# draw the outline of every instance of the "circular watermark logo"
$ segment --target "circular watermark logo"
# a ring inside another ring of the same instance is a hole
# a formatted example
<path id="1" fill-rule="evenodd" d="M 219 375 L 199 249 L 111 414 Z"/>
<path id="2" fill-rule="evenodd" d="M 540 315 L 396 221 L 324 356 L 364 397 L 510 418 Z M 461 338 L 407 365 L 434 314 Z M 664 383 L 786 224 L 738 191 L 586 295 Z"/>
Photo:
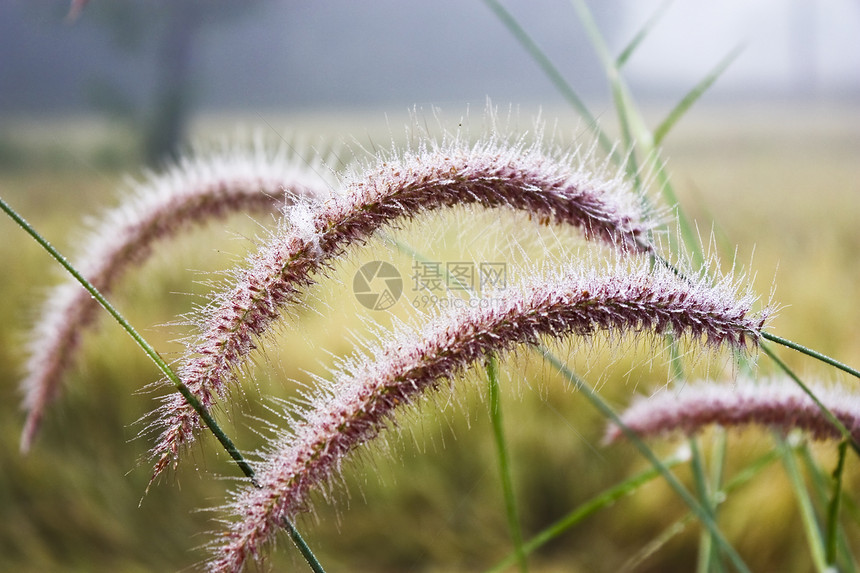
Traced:
<path id="1" fill-rule="evenodd" d="M 403 291 L 403 281 L 399 272 L 392 264 L 382 261 L 371 261 L 361 266 L 355 274 L 353 282 L 353 291 L 357 300 L 364 306 L 372 310 L 386 310 L 392 307 L 399 299 Z"/>

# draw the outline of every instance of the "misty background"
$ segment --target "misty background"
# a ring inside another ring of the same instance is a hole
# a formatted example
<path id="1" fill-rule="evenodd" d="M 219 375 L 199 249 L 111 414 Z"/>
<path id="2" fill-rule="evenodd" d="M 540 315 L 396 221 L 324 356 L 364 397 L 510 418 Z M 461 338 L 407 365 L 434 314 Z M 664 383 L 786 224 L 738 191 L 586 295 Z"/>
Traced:
<path id="1" fill-rule="evenodd" d="M 503 110 L 510 102 L 527 118 L 540 106 L 548 123 L 559 117 L 559 140 L 585 132 L 568 103 L 483 0 L 89 0 L 77 22 L 66 22 L 70 0 L 0 0 L 0 194 L 63 252 L 73 254 L 88 219 L 116 205 L 148 166 L 158 173 L 180 143 L 259 132 L 271 142 L 281 133 L 299 149 L 340 149 L 345 162 L 398 136 L 411 108 L 437 106 L 446 120 L 481 113 L 488 97 Z M 856 366 L 860 344 L 860 161 L 860 0 L 675 0 L 622 70 L 650 128 L 739 44 L 744 50 L 662 142 L 678 204 L 726 269 L 748 265 L 753 291 L 774 300 L 774 332 Z M 200 440 L 188 465 L 142 497 L 150 478 L 144 420 L 162 391 L 151 390 L 159 375 L 146 357 L 104 316 L 102 332 L 90 339 L 64 393 L 47 417 L 41 442 L 27 458 L 17 451 L 24 418 L 18 386 L 24 372 L 26 331 L 61 268 L 9 220 L 0 225 L 0 441 L 0 571 L 127 573 L 192 570 L 217 515 L 200 509 L 222 504 L 237 472 L 214 440 Z M 415 411 L 378 454 L 372 451 L 344 475 L 346 499 L 320 504 L 306 522 L 314 550 L 332 570 L 359 572 L 482 570 L 511 550 L 486 400 L 477 385 L 453 403 L 442 393 L 435 407 Z M 554 382 L 553 368 L 538 360 L 503 367 L 504 414 L 523 533 L 530 536 L 644 468 L 631 446 L 599 448 L 606 422 L 571 388 Z M 379 241 L 342 260 L 260 356 L 232 405 L 220 413 L 243 452 L 260 445 L 278 399 L 298 400 L 336 358 L 348 356 L 387 324 L 388 314 L 367 314 L 350 291 L 354 268 L 372 258 L 397 261 L 406 277 L 414 261 Z M 239 215 L 162 249 L 113 293 L 128 319 L 170 360 L 183 356 L 184 321 L 258 244 L 275 222 Z M 535 556 L 534 571 L 619 570 L 643 557 L 640 573 L 689 570 L 697 560 L 701 529 L 685 524 L 687 509 L 668 488 L 655 483 L 573 528 Z M 759 476 L 719 506 L 720 524 L 754 571 L 812 571 L 797 490 L 778 461 L 763 473 L 749 472 L 774 445 L 768 433 L 751 431 L 701 442 L 715 487 L 746 474 Z M 409 224 L 398 234 L 436 261 L 508 260 L 527 270 L 564 262 L 578 252 L 575 233 L 470 209 Z M 501 0 L 580 94 L 612 138 L 619 132 L 605 77 L 570 0 Z M 657 339 L 653 355 L 601 344 L 583 351 L 569 343 L 570 364 L 597 384 L 604 399 L 618 407 L 676 377 L 668 346 Z M 588 0 L 612 53 L 619 54 L 663 2 L 655 0 Z M 741 372 L 734 355 L 719 358 L 683 352 L 686 374 Z M 834 372 L 818 370 L 797 352 L 784 357 L 798 373 L 836 382 Z M 296 557 L 285 537 L 270 562 L 272 571 L 296 570 Z M 650 176 L 655 203 L 663 206 L 669 243 L 673 199 L 658 199 L 660 180 Z M 844 493 L 860 492 L 860 466 L 846 464 Z M 860 525 L 844 510 L 846 535 L 860 555 Z M 810 493 L 826 524 L 830 505 L 810 479 Z M 836 453 L 821 445 L 821 477 L 829 479 Z M 325 167 L 343 175 L 338 157 Z M 668 456 L 678 445 L 654 444 Z M 816 475 L 803 455 L 806 479 Z M 760 374 L 772 372 L 762 356 Z"/>
<path id="2" fill-rule="evenodd" d="M 400 111 L 412 106 L 435 106 L 460 112 L 466 104 L 482 107 L 488 97 L 498 104 L 554 106 L 563 103 L 557 90 L 489 8 L 480 0 L 437 0 L 433 2 L 324 0 L 317 2 L 261 0 L 91 0 L 75 22 L 66 22 L 69 0 L 1 0 L 0 13 L 0 121 L 79 114 L 132 123 L 147 133 L 147 156 L 157 157 L 180 141 L 189 117 L 201 112 L 226 112 L 366 109 Z M 728 0 L 717 3 L 680 0 L 673 2 L 623 71 L 640 101 L 676 101 L 732 50 L 742 44 L 743 52 L 705 96 L 708 100 L 860 103 L 860 4 L 851 0 Z M 504 5 L 549 56 L 578 93 L 593 102 L 608 99 L 605 76 L 570 3 L 559 0 L 505 0 Z M 614 54 L 619 53 L 664 1 L 608 0 L 589 4 Z"/>

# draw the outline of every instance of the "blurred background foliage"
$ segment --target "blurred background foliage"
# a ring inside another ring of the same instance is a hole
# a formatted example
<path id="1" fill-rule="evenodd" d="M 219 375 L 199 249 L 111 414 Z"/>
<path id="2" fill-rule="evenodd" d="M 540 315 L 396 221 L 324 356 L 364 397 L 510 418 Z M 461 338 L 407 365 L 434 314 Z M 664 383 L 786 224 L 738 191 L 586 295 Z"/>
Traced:
<path id="1" fill-rule="evenodd" d="M 144 494 L 149 476 L 148 439 L 137 437 L 158 393 L 143 390 L 158 378 L 157 371 L 116 326 L 103 319 L 99 333 L 89 337 L 62 399 L 52 408 L 33 453 L 21 457 L 17 447 L 22 420 L 17 389 L 25 357 L 21 345 L 45 287 L 57 279 L 56 264 L 9 221 L 1 224 L 0 260 L 7 268 L 0 290 L 0 401 L 0 571 L 163 571 L 187 569 L 199 561 L 217 512 L 237 472 L 211 440 L 202 440 L 184 466 Z M 200 60 L 179 76 L 188 95 L 181 131 L 191 139 L 211 139 L 242 124 L 277 139 L 281 134 L 311 141 L 345 141 L 355 152 L 402 140 L 407 104 L 418 103 L 418 121 L 436 121 L 429 104 L 440 104 L 453 126 L 471 100 L 473 123 L 480 124 L 485 96 L 518 105 L 519 123 L 528 128 L 539 104 L 564 137 L 581 137 L 585 130 L 483 5 L 446 5 L 443 21 L 462 19 L 476 34 L 447 30 L 455 49 L 420 27 L 397 21 L 398 3 L 382 3 L 393 19 L 377 23 L 396 39 L 343 23 L 362 11 L 334 1 L 318 12 L 287 3 L 259 2 L 243 12 L 220 5 L 193 26 Z M 854 365 L 860 361 L 860 308 L 857 304 L 860 191 L 860 108 L 853 88 L 821 81 L 819 90 L 788 98 L 789 80 L 768 89 L 711 93 L 671 134 L 663 150 L 683 207 L 703 235 L 737 248 L 736 261 L 754 271 L 754 290 L 782 307 L 773 330 Z M 63 30 L 72 69 L 67 105 L 51 103 L 60 85 L 32 87 L 8 62 L 30 58 L 18 33 L 19 52 L 0 63 L 2 118 L 0 125 L 0 193 L 63 252 L 72 252 L 82 219 L 112 205 L 126 172 L 138 176 L 147 158 L 168 157 L 181 137 L 154 155 L 146 142 L 156 114 L 165 114 L 156 48 L 169 36 L 166 9 L 147 11 L 134 1 L 112 21 L 120 3 L 91 1 L 77 24 L 59 28 L 67 4 L 11 2 L 1 6 L 0 28 L 17 18 L 37 30 Z M 298 525 L 330 571 L 478 571 L 491 566 L 511 551 L 486 404 L 485 373 L 476 370 L 402 419 L 399 430 L 355 460 L 332 495 Z M 504 419 L 524 533 L 530 536 L 605 488 L 648 466 L 629 445 L 601 446 L 605 422 L 546 365 L 524 350 L 502 364 Z M 411 284 L 391 313 L 367 311 L 351 294 L 352 275 L 367 260 L 389 260 L 408 278 L 412 261 L 379 239 L 340 263 L 278 332 L 220 417 L 243 450 L 252 450 L 262 442 L 255 416 L 278 423 L 271 397 L 289 399 L 366 335 L 368 322 L 389 326 L 394 317 L 417 318 L 408 303 Z M 665 483 L 655 481 L 566 533 L 530 558 L 533 571 L 691 570 L 700 528 L 692 522 L 651 555 L 646 548 L 686 513 Z M 187 330 L 175 318 L 203 301 L 212 281 L 249 251 L 260 225 L 241 216 L 218 228 L 199 231 L 161 252 L 125 281 L 114 301 L 163 354 L 176 358 Z M 457 212 L 419 219 L 394 234 L 435 261 L 565 261 L 583 248 L 575 233 L 539 227 L 516 214 Z M 719 523 L 754 571 L 809 571 L 811 563 L 796 504 L 782 468 L 777 462 L 727 499 Z M 617 408 L 669 379 L 668 354 L 634 346 L 581 348 L 575 340 L 557 348 Z M 572 82 L 586 93 L 609 132 L 615 134 L 598 67 L 567 6 L 545 1 L 537 11 L 512 1 L 512 9 L 561 57 Z M 387 71 L 362 59 L 388 54 L 411 33 L 427 41 L 412 50 L 464 53 L 486 50 L 523 67 L 515 84 L 543 95 L 515 92 L 510 79 L 478 74 L 459 83 L 438 64 L 404 80 L 392 58 Z M 224 73 L 251 94 L 281 91 L 282 101 L 248 97 L 245 107 L 209 98 L 221 76 L 199 74 L 229 50 L 259 55 L 256 81 L 243 76 L 242 60 Z M 767 431 L 750 430 L 728 434 L 728 477 L 774 446 Z M 256 30 L 260 43 L 230 35 L 286 7 L 294 11 L 275 25 L 283 36 L 306 47 L 299 55 L 283 50 L 268 26 Z M 856 499 L 860 478 L 856 457 L 849 456 L 845 487 L 849 541 L 860 552 Z M 599 18 L 611 38 L 629 36 L 629 3 L 617 2 Z M 687 365 L 690 375 L 731 376 L 735 366 L 730 356 L 706 356 Z M 305 570 L 285 535 L 273 555 L 272 570 Z M 837 379 L 836 374 L 786 352 L 788 362 L 808 378 Z M 835 463 L 835 446 L 815 445 L 812 450 L 826 476 Z M 657 122 L 672 103 L 654 96 L 645 105 L 646 116 Z M 387 99 L 348 81 L 363 73 L 382 84 Z M 321 44 L 340 34 L 356 59 Z M 88 52 L 114 61 L 101 67 L 79 67 Z M 304 96 L 268 78 L 310 84 Z M 668 456 L 683 443 L 675 438 L 653 444 Z M 272 58 L 292 62 L 293 69 L 266 69 Z M 123 77 L 149 82 L 146 97 Z M 708 432 L 701 441 L 707 458 L 712 441 Z M 642 84 L 641 91 L 658 95 L 661 88 Z M 446 84 L 460 86 L 450 93 L 433 91 Z M 102 73 L 104 80 L 74 91 Z M 721 253 L 727 269 L 734 253 Z M 677 472 L 689 484 L 689 469 Z M 312 64 L 314 49 L 324 57 Z"/>

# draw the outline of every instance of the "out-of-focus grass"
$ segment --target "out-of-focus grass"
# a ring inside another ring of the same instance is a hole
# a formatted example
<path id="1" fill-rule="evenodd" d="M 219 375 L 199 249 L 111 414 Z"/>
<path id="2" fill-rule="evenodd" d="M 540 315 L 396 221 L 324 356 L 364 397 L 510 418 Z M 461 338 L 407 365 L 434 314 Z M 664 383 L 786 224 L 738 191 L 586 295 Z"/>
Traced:
<path id="1" fill-rule="evenodd" d="M 728 125 L 716 119 L 681 123 L 667 145 L 670 168 L 686 209 L 697 216 L 702 233 L 708 235 L 712 221 L 738 249 L 738 261 L 747 265 L 754 250 L 753 267 L 757 270 L 756 291 L 765 293 L 775 283 L 775 300 L 788 308 L 777 317 L 773 327 L 784 336 L 809 343 L 824 352 L 854 360 L 860 343 L 860 305 L 856 304 L 860 279 L 860 229 L 857 225 L 860 202 L 860 109 L 848 108 L 787 109 L 778 106 L 774 109 L 739 109 Z"/>
<path id="2" fill-rule="evenodd" d="M 62 399 L 51 409 L 42 435 L 31 455 L 22 458 L 16 450 L 21 423 L 16 386 L 22 367 L 21 336 L 42 289 L 56 277 L 54 263 L 8 221 L 1 223 L 0 259 L 7 270 L 0 286 L 0 405 L 0 468 L 0 571 L 142 571 L 183 569 L 202 558 L 192 550 L 203 543 L 217 513 L 195 511 L 219 505 L 236 471 L 211 440 L 205 438 L 182 468 L 143 495 L 151 466 L 143 459 L 150 441 L 134 437 L 145 426 L 133 423 L 153 407 L 153 394 L 138 391 L 157 378 L 157 371 L 118 328 L 104 319 L 99 333 L 90 338 Z M 857 303 L 860 195 L 860 113 L 857 109 L 819 110 L 781 108 L 777 110 L 702 109 L 682 122 L 665 145 L 671 174 L 684 206 L 707 239 L 712 226 L 738 249 L 738 262 L 747 265 L 754 246 L 755 290 L 766 297 L 775 282 L 775 301 L 785 307 L 774 323 L 776 332 L 857 365 L 860 360 L 860 310 Z M 332 504 L 321 499 L 314 514 L 298 524 L 324 565 L 333 571 L 424 571 L 483 570 L 510 552 L 482 374 L 477 371 L 401 420 L 401 429 L 350 465 Z M 646 466 L 631 446 L 600 446 L 605 421 L 529 352 L 502 362 L 504 420 L 525 537 L 530 536 L 597 492 Z M 389 326 L 391 315 L 365 310 L 351 295 L 352 274 L 363 261 L 392 260 L 407 280 L 395 314 L 412 319 L 411 259 L 377 240 L 336 267 L 331 277 L 313 289 L 308 308 L 297 310 L 258 357 L 253 379 L 220 416 L 240 446 L 248 451 L 261 443 L 255 420 L 235 412 L 240 409 L 275 421 L 268 396 L 296 397 L 295 381 L 310 383 L 309 372 L 323 374 L 335 356 L 349 354 L 367 319 Z M 196 233 L 127 278 L 123 292 L 110 298 L 168 356 L 181 348 L 172 340 L 189 332 L 180 326 L 161 326 L 204 299 L 179 293 L 205 294 L 212 270 L 228 268 L 250 247 L 257 225 L 238 216 L 227 227 Z M 663 482 L 655 482 L 578 526 L 529 559 L 534 571 L 615 571 L 686 512 Z M 436 261 L 527 261 L 544 249 L 553 263 L 574 256 L 575 233 L 538 227 L 523 217 L 497 212 L 476 215 L 460 213 L 422 218 L 394 235 Z M 0 172 L 0 193 L 43 233 L 65 251 L 82 216 L 109 204 L 122 175 L 67 149 L 76 160 L 60 169 L 6 169 Z M 777 464 L 731 496 L 721 509 L 720 524 L 754 570 L 807 571 L 811 565 L 796 507 L 781 467 Z M 574 341 L 557 349 L 617 407 L 629 402 L 631 392 L 666 383 L 668 354 L 650 360 L 648 351 L 589 349 Z M 639 567 L 639 571 L 687 570 L 694 563 L 698 528 L 693 524 Z M 351 124 L 371 127 L 346 133 L 341 122 L 318 124 L 315 118 L 301 120 L 301 131 L 353 137 L 368 148 L 388 141 L 380 116 L 351 118 Z M 766 431 L 729 433 L 728 476 L 773 445 Z M 272 569 L 303 568 L 285 535 Z M 833 377 L 832 372 L 786 352 L 788 361 L 811 377 Z M 850 458 L 845 479 L 845 492 L 852 500 L 860 482 L 855 458 Z M 700 360 L 696 370 L 719 376 L 728 360 Z M 835 464 L 834 447 L 815 448 L 826 469 Z M 859 552 L 860 529 L 854 521 L 847 533 Z M 678 441 L 654 444 L 659 453 L 671 453 Z M 508 241 L 518 235 L 523 251 Z"/>

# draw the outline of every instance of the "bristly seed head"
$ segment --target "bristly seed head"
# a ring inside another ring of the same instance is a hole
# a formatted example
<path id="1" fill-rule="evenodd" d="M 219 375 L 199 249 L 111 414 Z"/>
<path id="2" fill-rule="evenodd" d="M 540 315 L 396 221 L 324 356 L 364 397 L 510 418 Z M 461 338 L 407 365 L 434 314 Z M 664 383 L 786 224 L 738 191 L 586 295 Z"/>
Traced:
<path id="1" fill-rule="evenodd" d="M 314 282 L 313 276 L 354 245 L 364 243 L 378 228 L 440 208 L 467 205 L 521 210 L 542 219 L 580 228 L 587 238 L 601 240 L 621 251 L 650 252 L 652 248 L 646 239 L 650 224 L 630 186 L 618 176 L 601 179 L 570 163 L 570 158 L 544 155 L 537 145 L 511 144 L 493 136 L 470 146 L 456 139 L 438 143 L 423 139 L 417 149 L 381 159 L 369 167 L 346 178 L 343 192 L 321 205 L 300 206 L 289 211 L 286 223 L 250 260 L 234 287 L 217 297 L 201 318 L 200 335 L 194 344 L 190 345 L 178 373 L 182 380 L 207 408 L 225 395 L 236 373 L 269 325 L 279 318 L 282 308 L 298 299 L 302 290 Z M 158 410 L 155 426 L 162 433 L 152 451 L 156 476 L 173 462 L 181 448 L 192 441 L 200 423 L 196 414 L 181 396 L 173 395 Z"/>
<path id="2" fill-rule="evenodd" d="M 394 423 L 394 414 L 446 379 L 450 380 L 487 355 L 509 351 L 519 345 L 538 343 L 544 336 L 555 339 L 572 336 L 588 337 L 600 331 L 633 335 L 670 333 L 715 347 L 745 348 L 758 344 L 764 316 L 751 312 L 752 297 L 740 294 L 729 280 L 710 286 L 702 280 L 682 279 L 666 269 L 649 270 L 644 263 L 637 268 L 619 267 L 608 273 L 573 271 L 569 275 L 539 276 L 520 290 L 510 288 L 493 296 L 492 306 L 461 309 L 439 316 L 419 330 L 399 332 L 374 350 L 374 357 L 358 356 L 344 364 L 345 368 L 327 389 L 323 388 L 291 430 L 282 432 L 263 453 L 256 480 L 260 487 L 247 487 L 237 491 L 228 507 L 235 518 L 220 543 L 213 543 L 214 556 L 209 565 L 211 571 L 240 571 L 246 560 L 259 557 L 262 544 L 271 538 L 283 522 L 308 509 L 310 493 L 329 483 L 348 455 Z"/>
<path id="3" fill-rule="evenodd" d="M 647 437 L 681 433 L 689 436 L 711 425 L 734 427 L 753 425 L 774 428 L 786 433 L 794 429 L 804 430 L 814 439 L 842 439 L 842 434 L 821 409 L 795 382 L 787 378 L 752 380 L 743 378 L 732 384 L 703 381 L 687 384 L 676 390 L 663 388 L 647 398 L 637 397 L 621 416 L 622 423 L 640 436 Z M 844 388 L 809 385 L 810 389 L 818 399 L 850 432 L 854 440 L 860 442 L 860 395 Z M 605 440 L 609 442 L 618 441 L 623 435 L 619 426 L 610 425 Z"/>
<path id="4" fill-rule="evenodd" d="M 331 183 L 317 169 L 286 147 L 265 145 L 258 137 L 251 146 L 235 145 L 212 150 L 200 149 L 160 174 L 148 173 L 144 181 L 130 183 L 119 207 L 105 213 L 100 220 L 92 222 L 92 232 L 84 242 L 74 265 L 102 294 L 108 294 L 122 276 L 147 258 L 158 243 L 190 229 L 241 212 L 260 214 L 274 212 L 298 198 L 315 198 L 320 201 L 329 195 Z M 85 330 L 93 324 L 98 314 L 98 304 L 72 277 L 67 278 L 47 294 L 40 318 L 33 328 L 26 376 L 21 385 L 24 396 L 23 405 L 28 414 L 21 440 L 21 451 L 28 451 L 37 432 L 46 407 L 58 394 L 63 376 L 70 366 Z"/>

